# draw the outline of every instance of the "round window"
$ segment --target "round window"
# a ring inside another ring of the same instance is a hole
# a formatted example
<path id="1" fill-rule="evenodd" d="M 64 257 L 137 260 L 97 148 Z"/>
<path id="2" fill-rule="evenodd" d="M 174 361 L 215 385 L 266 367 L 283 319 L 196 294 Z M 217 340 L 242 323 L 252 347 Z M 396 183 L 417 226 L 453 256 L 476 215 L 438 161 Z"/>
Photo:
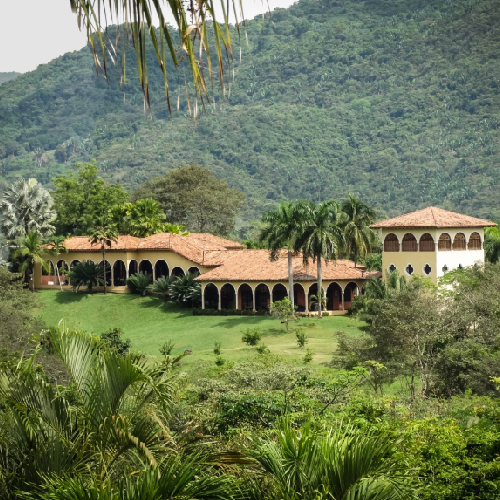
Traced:
<path id="1" fill-rule="evenodd" d="M 426 264 L 423 269 L 425 275 L 429 275 L 431 273 L 432 269 L 430 265 L 428 264 Z"/>
<path id="2" fill-rule="evenodd" d="M 414 269 L 411 264 L 408 264 L 405 269 L 405 271 L 408 275 L 412 275 L 414 271 Z"/>

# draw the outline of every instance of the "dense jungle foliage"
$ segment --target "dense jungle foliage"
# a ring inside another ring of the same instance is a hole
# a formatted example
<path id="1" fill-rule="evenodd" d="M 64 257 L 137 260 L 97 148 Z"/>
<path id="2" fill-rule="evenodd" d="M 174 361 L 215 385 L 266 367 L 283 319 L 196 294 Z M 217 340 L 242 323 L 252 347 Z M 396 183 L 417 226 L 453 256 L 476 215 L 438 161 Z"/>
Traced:
<path id="1" fill-rule="evenodd" d="M 344 2 L 303 0 L 289 8 L 248 22 L 242 41 L 242 59 L 235 61 L 235 80 L 227 83 L 224 98 L 215 80 L 213 105 L 194 122 L 187 111 L 183 67 L 178 71 L 180 112 L 168 113 L 159 70 L 151 69 L 149 77 L 153 95 L 152 116 L 144 116 L 142 96 L 133 63 L 127 66 L 127 85 L 119 89 L 119 67 L 109 85 L 96 74 L 89 49 L 70 53 L 0 86 L 0 141 L 1 175 L 6 178 L 35 176 L 45 184 L 77 163 L 95 157 L 104 177 L 132 188 L 158 174 L 187 163 L 203 164 L 248 195 L 240 232 L 245 230 L 245 222 L 275 205 L 278 199 L 309 198 L 314 200 L 336 198 L 349 191 L 357 193 L 387 216 L 433 204 L 483 217 L 495 218 L 500 215 L 492 203 L 500 176 L 494 159 L 498 156 L 499 66 L 500 9 L 493 0 L 349 1 Z"/>
<path id="2" fill-rule="evenodd" d="M 0 85 L 15 78 L 21 74 L 22 73 L 12 72 L 0 72 Z"/>

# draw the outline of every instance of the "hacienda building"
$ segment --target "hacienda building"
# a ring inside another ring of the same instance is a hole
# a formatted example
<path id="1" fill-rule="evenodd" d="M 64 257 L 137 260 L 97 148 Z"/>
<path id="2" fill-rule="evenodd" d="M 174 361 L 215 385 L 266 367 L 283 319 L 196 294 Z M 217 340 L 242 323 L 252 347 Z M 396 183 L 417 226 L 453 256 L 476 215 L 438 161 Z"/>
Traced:
<path id="1" fill-rule="evenodd" d="M 371 229 L 381 229 L 381 239 L 383 243 L 382 262 L 382 269 L 385 276 L 395 270 L 408 277 L 415 274 L 429 278 L 434 283 L 448 271 L 455 269 L 484 263 L 484 227 L 497 226 L 493 222 L 464 215 L 434 207 L 429 207 L 422 210 L 406 214 L 371 225 Z"/>
<path id="2" fill-rule="evenodd" d="M 197 233 L 186 235 L 160 233 L 144 238 L 121 235 L 106 251 L 107 284 L 109 292 L 128 293 L 127 278 L 138 272 L 150 273 L 154 281 L 163 276 L 182 276 L 188 273 L 195 274 L 201 285 L 202 297 L 202 308 L 247 310 L 256 311 L 268 309 L 270 303 L 288 296 L 288 261 L 286 250 L 271 262 L 268 250 L 247 250 L 239 243 L 209 234 Z M 408 276 L 416 274 L 429 277 L 434 282 L 448 270 L 484 263 L 484 227 L 496 225 L 489 221 L 463 215 L 433 207 L 373 224 L 371 228 L 381 230 L 383 275 L 396 270 Z M 341 314 L 348 310 L 354 297 L 361 292 L 367 279 L 381 273 L 367 271 L 365 267 L 348 260 L 322 261 L 323 288 L 327 301 L 326 310 Z M 102 262 L 101 245 L 91 245 L 87 236 L 75 236 L 64 241 L 67 252 L 55 257 L 49 254 L 43 257 L 49 261 L 50 272 L 44 271 L 40 265 L 35 268 L 35 288 L 70 288 L 64 273 L 86 259 L 98 264 Z M 300 312 L 309 312 L 310 297 L 317 296 L 316 264 L 305 265 L 300 254 L 292 257 L 294 286 L 294 301 Z"/>

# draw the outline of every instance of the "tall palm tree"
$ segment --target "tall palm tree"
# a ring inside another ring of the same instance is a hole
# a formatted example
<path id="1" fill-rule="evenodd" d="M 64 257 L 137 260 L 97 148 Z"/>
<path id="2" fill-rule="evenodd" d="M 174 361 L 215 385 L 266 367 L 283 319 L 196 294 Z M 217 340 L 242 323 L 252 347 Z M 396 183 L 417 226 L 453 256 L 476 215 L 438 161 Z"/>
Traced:
<path id="1" fill-rule="evenodd" d="M 101 218 L 96 226 L 91 231 L 89 235 L 89 240 L 92 245 L 99 243 L 101 246 L 103 268 L 104 290 L 104 294 L 106 294 L 106 270 L 105 250 L 106 246 L 111 247 L 112 242 L 118 242 L 118 232 L 115 225 L 105 218 Z"/>
<path id="2" fill-rule="evenodd" d="M 63 236 L 52 236 L 48 241 L 48 246 L 49 248 L 48 253 L 56 257 L 56 263 L 55 267 L 56 273 L 60 287 L 62 292 L 62 285 L 59 270 L 57 266 L 57 261 L 60 254 L 64 252 L 65 253 L 69 252 L 64 245 L 65 237 Z"/>
<path id="3" fill-rule="evenodd" d="M 390 436 L 361 431 L 353 426 L 340 426 L 327 432 L 315 431 L 308 425 L 299 430 L 293 429 L 289 421 L 285 420 L 278 429 L 276 441 L 260 440 L 255 443 L 253 455 L 264 469 L 273 479 L 277 487 L 279 498 L 290 500 L 299 498 L 305 500 L 315 500 L 319 498 L 369 500 L 392 500 L 409 498 L 408 479 L 404 474 L 404 464 L 397 465 L 391 458 L 393 447 Z"/>
<path id="4" fill-rule="evenodd" d="M 167 79 L 167 58 L 177 66 L 185 60 L 191 70 L 195 91 L 203 104 L 208 94 L 207 83 L 213 81 L 214 71 L 218 75 L 223 93 L 225 68 L 232 57 L 232 37 L 228 19 L 230 12 L 234 12 L 238 33 L 240 28 L 238 18 L 243 18 L 243 0 L 220 1 L 216 0 L 178 1 L 169 1 L 117 0 L 112 2 L 80 0 L 70 0 L 72 10 L 76 14 L 79 28 L 84 28 L 93 51 L 96 68 L 107 76 L 107 63 L 110 59 L 113 64 L 120 48 L 123 61 L 126 53 L 126 45 L 131 39 L 135 50 L 138 67 L 138 73 L 146 104 L 150 105 L 149 85 L 148 81 L 146 39 L 150 39 L 164 79 L 165 94 L 170 109 L 168 77 Z M 106 32 L 106 22 L 116 23 L 116 19 L 125 19 L 126 23 L 120 27 L 123 36 L 116 37 L 116 43 Z M 188 100 L 188 109 L 195 115 L 197 111 L 197 105 L 192 105 Z M 222 10 L 222 19 L 219 18 L 215 5 Z M 172 39 L 176 33 L 173 29 L 177 30 L 178 41 Z M 159 20 L 159 29 L 154 27 Z M 122 47 L 117 46 L 118 41 L 122 43 Z"/>
<path id="5" fill-rule="evenodd" d="M 3 233 L 10 239 L 26 236 L 30 232 L 36 232 L 42 235 L 48 235 L 52 234 L 55 228 L 52 224 L 56 217 L 56 213 L 53 209 L 53 200 L 49 193 L 34 179 L 25 180 L 19 179 L 7 187 L 0 199 L 0 208 L 1 228 Z"/>
<path id="6" fill-rule="evenodd" d="M 489 227 L 485 229 L 484 248 L 486 257 L 491 263 L 495 263 L 499 261 L 500 257 L 500 231 L 498 227 Z"/>
<path id="7" fill-rule="evenodd" d="M 17 249 L 15 251 L 13 255 L 13 259 L 19 259 L 20 263 L 19 271 L 25 275 L 25 279 L 29 282 L 28 276 L 30 271 L 32 276 L 32 292 L 35 292 L 35 265 L 39 264 L 47 271 L 50 269 L 48 261 L 41 257 L 48 252 L 44 247 L 42 237 L 36 232 L 29 232 L 26 236 L 18 241 Z"/>
<path id="8" fill-rule="evenodd" d="M 282 201 L 277 209 L 269 211 L 263 215 L 261 220 L 264 225 L 261 231 L 260 237 L 260 241 L 264 242 L 270 251 L 270 256 L 271 260 L 278 260 L 281 249 L 286 248 L 288 256 L 288 278 L 289 298 L 292 303 L 292 308 L 295 309 L 293 286 L 293 270 L 292 253 L 296 246 L 296 242 L 302 231 L 302 217 L 303 211 L 299 210 L 300 206 L 295 202 Z"/>
<path id="9" fill-rule="evenodd" d="M 349 198 L 342 203 L 341 209 L 345 217 L 343 224 L 344 237 L 345 241 L 345 250 L 354 260 L 356 268 L 359 257 L 365 257 L 371 253 L 372 245 L 375 240 L 375 234 L 369 227 L 375 220 L 376 214 L 373 209 L 350 193 Z"/>
<path id="10" fill-rule="evenodd" d="M 302 225 L 302 232 L 298 237 L 296 243 L 296 248 L 302 251 L 304 264 L 308 264 L 310 259 L 317 264 L 317 276 L 318 296 L 322 296 L 323 292 L 322 283 L 322 259 L 327 261 L 336 259 L 339 250 L 344 245 L 344 239 L 341 224 L 339 209 L 337 202 L 332 200 L 321 203 L 317 205 L 310 201 L 301 202 L 299 209 L 301 213 Z M 322 318 L 322 300 L 318 300 L 318 317 Z"/>

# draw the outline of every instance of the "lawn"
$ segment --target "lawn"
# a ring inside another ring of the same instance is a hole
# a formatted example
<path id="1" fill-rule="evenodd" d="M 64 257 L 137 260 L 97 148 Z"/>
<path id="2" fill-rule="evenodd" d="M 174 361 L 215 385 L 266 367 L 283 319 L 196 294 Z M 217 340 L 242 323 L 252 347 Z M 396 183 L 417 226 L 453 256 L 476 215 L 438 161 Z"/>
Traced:
<path id="1" fill-rule="evenodd" d="M 38 292 L 44 305 L 38 312 L 46 326 L 54 326 L 63 318 L 68 327 L 79 329 L 90 333 L 99 334 L 110 328 L 117 327 L 123 330 L 126 338 L 131 340 L 133 349 L 149 355 L 158 356 L 160 345 L 170 338 L 175 342 L 174 355 L 192 349 L 192 355 L 184 359 L 186 364 L 214 361 L 213 347 L 216 341 L 222 344 L 222 356 L 228 361 L 245 361 L 257 356 L 254 349 L 241 342 L 242 330 L 259 327 L 263 336 L 262 341 L 267 345 L 271 352 L 291 361 L 301 362 L 306 350 L 298 348 L 294 333 L 287 333 L 280 321 L 269 316 L 242 317 L 238 316 L 193 316 L 190 309 L 182 309 L 170 304 L 164 305 L 160 299 L 135 295 L 74 293 L 66 291 L 44 290 Z M 353 334 L 360 332 L 363 323 L 345 316 L 329 316 L 319 320 L 315 318 L 304 318 L 296 323 L 291 323 L 289 328 L 302 327 L 309 339 L 307 346 L 315 353 L 312 362 L 317 365 L 330 361 L 336 346 L 335 335 L 340 329 Z"/>

